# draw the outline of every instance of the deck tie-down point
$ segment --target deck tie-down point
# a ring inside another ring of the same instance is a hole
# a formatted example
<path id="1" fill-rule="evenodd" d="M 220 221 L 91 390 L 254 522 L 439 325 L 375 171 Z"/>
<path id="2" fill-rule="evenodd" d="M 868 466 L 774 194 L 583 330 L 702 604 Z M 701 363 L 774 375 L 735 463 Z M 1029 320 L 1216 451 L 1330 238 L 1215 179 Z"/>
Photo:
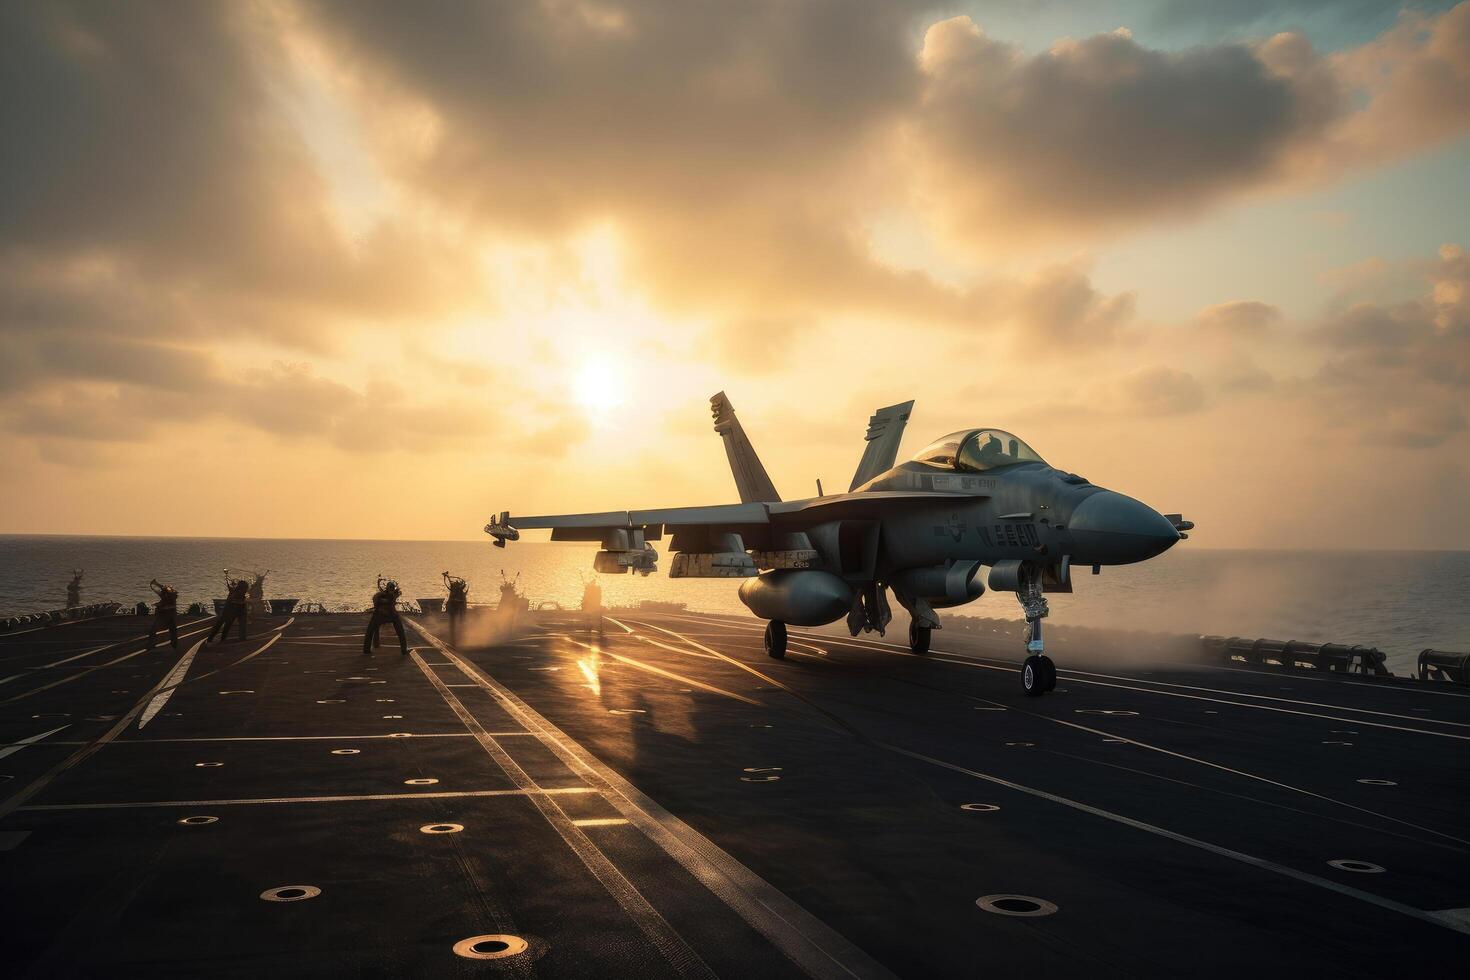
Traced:
<path id="1" fill-rule="evenodd" d="M 1365 861 L 1353 859 L 1335 859 L 1327 862 L 1330 866 L 1339 870 L 1357 873 L 1382 873 L 1386 871 L 1384 867 Z"/>
<path id="2" fill-rule="evenodd" d="M 976 905 L 983 910 L 997 914 L 1018 917 L 1038 917 L 1051 915 L 1058 911 L 1058 906 L 1053 903 L 1030 896 L 1009 894 L 996 894 L 982 897 L 976 900 Z"/>
<path id="3" fill-rule="evenodd" d="M 274 902 L 293 902 L 313 898 L 321 894 L 321 888 L 309 885 L 288 885 L 269 889 L 261 893 L 259 897 L 263 900 Z"/>
<path id="4" fill-rule="evenodd" d="M 528 949 L 528 943 L 518 936 L 500 934 L 469 937 L 456 943 L 453 948 L 455 954 L 465 958 L 476 959 L 495 959 L 513 956 L 523 953 Z"/>

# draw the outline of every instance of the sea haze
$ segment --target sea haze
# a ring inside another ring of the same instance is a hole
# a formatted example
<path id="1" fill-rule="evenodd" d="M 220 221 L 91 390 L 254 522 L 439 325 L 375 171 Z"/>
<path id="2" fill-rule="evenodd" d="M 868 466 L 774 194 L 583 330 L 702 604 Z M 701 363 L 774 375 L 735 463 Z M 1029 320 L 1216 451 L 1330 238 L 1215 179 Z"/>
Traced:
<path id="1" fill-rule="evenodd" d="M 1074 594 L 1051 596 L 1052 623 L 1369 644 L 1389 652 L 1392 670 L 1409 672 L 1421 648 L 1470 650 L 1470 552 L 1280 552 L 1194 549 L 1185 544 L 1148 563 L 1104 569 L 1099 577 L 1077 569 Z M 521 541 L 501 551 L 484 542 L 433 542 L 283 539 L 215 539 L 0 535 L 0 614 L 11 615 L 62 607 L 72 568 L 84 569 L 84 602 L 152 599 L 147 582 L 154 576 L 179 588 L 182 604 L 223 596 L 223 572 L 269 571 L 265 594 L 360 609 L 368 604 L 378 574 L 397 579 L 408 599 L 444 595 L 439 573 L 446 570 L 470 580 L 472 601 L 494 603 L 502 572 L 515 578 L 533 603 L 551 601 L 575 608 L 591 571 L 592 546 Z M 659 571 L 649 576 L 597 576 L 606 604 L 634 604 L 645 599 L 685 602 L 691 610 L 745 614 L 734 580 L 668 579 L 666 555 Z M 964 609 L 940 613 L 1020 618 L 1013 596 L 990 593 Z"/>

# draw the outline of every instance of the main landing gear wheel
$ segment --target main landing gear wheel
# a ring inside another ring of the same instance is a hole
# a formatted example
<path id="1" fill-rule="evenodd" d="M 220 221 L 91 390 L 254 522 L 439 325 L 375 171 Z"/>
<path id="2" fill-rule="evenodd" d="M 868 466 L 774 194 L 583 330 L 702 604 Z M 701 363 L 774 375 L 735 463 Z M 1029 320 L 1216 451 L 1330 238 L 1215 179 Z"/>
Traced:
<path id="1" fill-rule="evenodd" d="M 932 630 L 928 628 L 917 627 L 912 621 L 909 627 L 909 642 L 910 650 L 916 654 L 923 654 L 929 652 Z"/>
<path id="2" fill-rule="evenodd" d="M 764 635 L 764 644 L 767 655 L 774 659 L 785 659 L 787 643 L 787 632 L 785 622 L 772 620 L 768 623 Z"/>
<path id="3" fill-rule="evenodd" d="M 1031 697 L 1038 697 L 1055 687 L 1056 674 L 1053 662 L 1046 655 L 1031 655 L 1024 660 L 1022 671 L 1022 684 L 1024 693 Z"/>

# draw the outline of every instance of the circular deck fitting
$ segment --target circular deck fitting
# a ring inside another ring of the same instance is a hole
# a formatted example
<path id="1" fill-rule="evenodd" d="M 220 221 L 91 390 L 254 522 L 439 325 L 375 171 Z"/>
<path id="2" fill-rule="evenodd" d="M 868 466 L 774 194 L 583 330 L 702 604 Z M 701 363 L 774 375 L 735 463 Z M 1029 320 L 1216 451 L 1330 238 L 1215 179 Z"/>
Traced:
<path id="1" fill-rule="evenodd" d="M 1363 778 L 1356 781 L 1361 784 L 1376 786 L 1395 786 L 1399 784 L 1392 780 L 1368 778 Z"/>
<path id="2" fill-rule="evenodd" d="M 746 773 L 751 774 L 770 773 L 783 771 L 782 767 L 748 767 L 741 770 Z"/>
<path id="3" fill-rule="evenodd" d="M 198 762 L 194 764 L 196 768 L 205 768 L 222 767 L 224 763 L 215 761 L 213 762 Z"/>
<path id="4" fill-rule="evenodd" d="M 1328 740 L 1320 743 L 1324 745 L 1349 746 L 1352 746 L 1354 743 L 1348 741 L 1334 740 Z"/>
<path id="5" fill-rule="evenodd" d="M 335 704 L 346 703 L 345 699 L 322 699 L 315 702 L 319 704 Z"/>
<path id="6" fill-rule="evenodd" d="M 411 737 L 413 733 L 401 732 L 394 732 L 396 733 L 391 733 L 386 737 L 395 738 L 402 738 Z"/>
<path id="7" fill-rule="evenodd" d="M 242 694 L 255 693 L 254 689 L 233 689 L 231 690 L 222 690 L 218 692 L 221 695 Z"/>
<path id="8" fill-rule="evenodd" d="M 401 720 L 404 716 L 397 714 L 390 714 L 382 716 L 385 720 Z"/>
<path id="9" fill-rule="evenodd" d="M 415 778 L 403 781 L 405 785 L 429 785 L 436 784 L 440 781 L 436 778 Z"/>
<path id="10" fill-rule="evenodd" d="M 1027 741 L 1008 741 L 1003 744 L 1010 747 L 1034 747 L 1035 743 Z"/>
<path id="11" fill-rule="evenodd" d="M 528 944 L 524 939 L 512 935 L 501 934 L 469 937 L 456 943 L 452 949 L 455 954 L 464 958 L 484 960 L 506 958 L 524 953 L 528 948 Z"/>
<path id="12" fill-rule="evenodd" d="M 967 803 L 960 806 L 962 810 L 974 812 L 995 812 L 1001 810 L 998 805 L 983 803 Z"/>
<path id="13" fill-rule="evenodd" d="M 759 783 L 778 781 L 782 778 L 776 775 L 770 775 L 766 776 L 744 776 L 740 777 L 741 781 Z"/>
<path id="14" fill-rule="evenodd" d="M 316 897 L 321 894 L 321 889 L 310 885 L 288 885 L 269 889 L 261 893 L 259 897 L 263 900 L 274 902 L 292 902 L 304 900 Z"/>
<path id="15" fill-rule="evenodd" d="M 394 703 L 394 699 L 383 699 L 375 699 L 375 703 Z"/>
<path id="16" fill-rule="evenodd" d="M 1212 710 L 1208 709 L 1203 712 L 1206 714 L 1219 714 L 1218 710 Z"/>
<path id="17" fill-rule="evenodd" d="M 1103 715 L 1108 716 L 1138 716 L 1138 711 L 1123 709 L 1074 709 L 1074 713 Z"/>
<path id="18" fill-rule="evenodd" d="M 181 825 L 194 826 L 211 824 L 218 821 L 219 817 L 199 815 L 181 818 L 175 822 Z"/>
<path id="19" fill-rule="evenodd" d="M 1330 866 L 1339 870 L 1357 873 L 1384 873 L 1386 868 L 1369 862 L 1353 859 L 1335 859 L 1327 862 Z"/>
<path id="20" fill-rule="evenodd" d="M 1120 738 L 1105 738 L 1101 741 L 1105 743 L 1118 744 L 1126 744 L 1128 740 Z"/>
<path id="21" fill-rule="evenodd" d="M 331 754 L 338 755 L 351 755 L 360 754 L 361 750 L 352 748 L 339 749 L 331 750 Z"/>
<path id="22" fill-rule="evenodd" d="M 433 835 L 458 833 L 464 830 L 463 825 L 452 823 L 438 823 L 434 824 L 425 825 L 419 828 L 421 833 Z"/>
<path id="23" fill-rule="evenodd" d="M 975 904 L 980 908 L 990 913 L 1016 917 L 1039 917 L 1051 915 L 1058 911 L 1058 906 L 1045 900 L 1029 896 L 1008 894 L 999 894 L 980 897 Z"/>

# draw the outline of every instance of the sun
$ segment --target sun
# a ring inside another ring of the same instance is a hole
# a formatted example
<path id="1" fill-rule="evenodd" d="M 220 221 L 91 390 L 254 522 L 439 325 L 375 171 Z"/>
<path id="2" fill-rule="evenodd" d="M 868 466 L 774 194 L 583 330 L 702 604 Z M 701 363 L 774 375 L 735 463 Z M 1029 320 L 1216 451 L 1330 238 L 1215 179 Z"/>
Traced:
<path id="1" fill-rule="evenodd" d="M 624 400 L 623 389 L 626 379 L 619 366 L 610 359 L 600 358 L 585 362 L 572 379 L 572 397 L 595 418 L 598 414 L 617 408 Z"/>

